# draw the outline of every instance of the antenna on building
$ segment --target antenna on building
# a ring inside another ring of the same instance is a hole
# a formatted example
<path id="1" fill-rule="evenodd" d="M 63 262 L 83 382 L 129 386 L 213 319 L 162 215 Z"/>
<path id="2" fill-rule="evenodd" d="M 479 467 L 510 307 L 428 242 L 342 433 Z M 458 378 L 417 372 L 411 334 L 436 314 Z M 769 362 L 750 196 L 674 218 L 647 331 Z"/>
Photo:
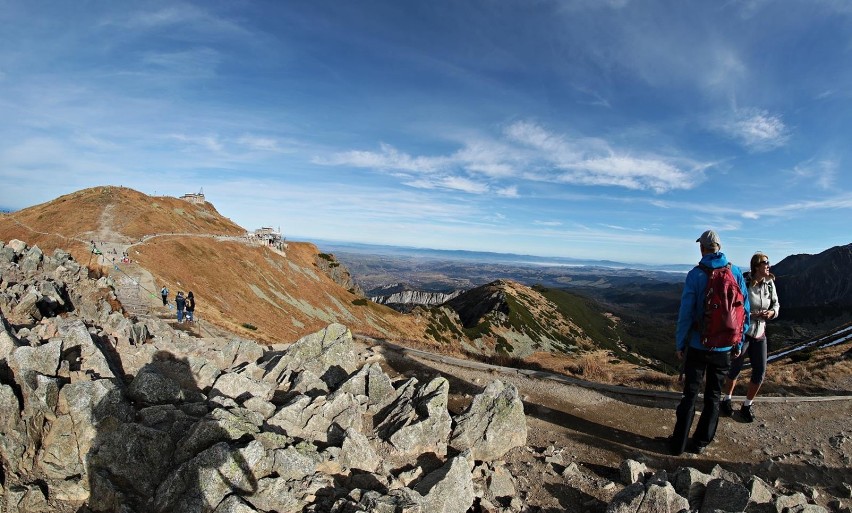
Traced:
<path id="1" fill-rule="evenodd" d="M 203 187 L 201 187 L 198 194 L 201 196 L 203 196 L 204 192 L 203 194 Z"/>

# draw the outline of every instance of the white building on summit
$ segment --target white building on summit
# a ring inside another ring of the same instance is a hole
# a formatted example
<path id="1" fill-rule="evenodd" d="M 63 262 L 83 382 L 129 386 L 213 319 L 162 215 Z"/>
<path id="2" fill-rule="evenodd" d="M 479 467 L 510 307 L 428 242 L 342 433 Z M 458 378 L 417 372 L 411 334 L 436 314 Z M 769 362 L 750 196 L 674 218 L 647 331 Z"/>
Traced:
<path id="1" fill-rule="evenodd" d="M 272 227 L 263 227 L 246 233 L 246 238 L 253 243 L 261 245 L 265 245 L 280 250 L 286 249 L 286 244 L 281 234 L 280 229 L 276 230 Z"/>

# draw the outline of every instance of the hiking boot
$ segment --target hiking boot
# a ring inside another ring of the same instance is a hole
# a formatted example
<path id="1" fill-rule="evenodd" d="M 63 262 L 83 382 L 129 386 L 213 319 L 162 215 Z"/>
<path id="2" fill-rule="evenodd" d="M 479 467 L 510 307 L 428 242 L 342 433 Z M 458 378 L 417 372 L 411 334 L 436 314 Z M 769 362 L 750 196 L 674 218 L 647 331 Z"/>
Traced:
<path id="1" fill-rule="evenodd" d="M 752 405 L 747 406 L 743 405 L 740 410 L 740 415 L 743 421 L 747 423 L 752 423 L 755 418 L 752 411 Z"/>
<path id="2" fill-rule="evenodd" d="M 695 441 L 691 440 L 688 448 L 688 452 L 698 455 L 702 454 L 706 447 L 706 445 L 702 445 Z"/>
<path id="3" fill-rule="evenodd" d="M 728 399 L 724 399 L 719 403 L 720 409 L 720 415 L 726 417 L 731 417 L 733 414 L 732 400 Z"/>

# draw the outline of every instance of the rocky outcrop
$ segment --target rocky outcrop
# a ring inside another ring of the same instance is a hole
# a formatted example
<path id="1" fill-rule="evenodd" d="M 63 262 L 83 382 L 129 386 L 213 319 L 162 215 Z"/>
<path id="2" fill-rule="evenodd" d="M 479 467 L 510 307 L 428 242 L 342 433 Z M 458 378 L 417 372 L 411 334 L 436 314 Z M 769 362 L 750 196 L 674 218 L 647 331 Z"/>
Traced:
<path id="1" fill-rule="evenodd" d="M 17 242 L 3 267 L 0 324 L 0 448 L 3 474 L 0 511 L 179 512 L 328 511 L 468 511 L 494 476 L 503 476 L 502 484 L 491 486 L 502 494 L 513 485 L 500 463 L 482 469 L 500 452 L 483 445 L 482 437 L 503 447 L 516 446 L 517 437 L 501 430 L 502 418 L 520 419 L 498 408 L 494 417 L 481 410 L 483 405 L 513 406 L 517 391 L 500 383 L 488 387 L 469 412 L 455 422 L 471 447 L 455 449 L 448 444 L 454 421 L 447 408 L 450 384 L 441 376 L 420 384 L 415 378 L 396 380 L 356 351 L 349 329 L 337 323 L 275 351 L 241 339 L 193 339 L 156 319 L 127 320 L 109 309 L 110 281 L 95 282 L 59 268 L 75 268 L 71 260 L 56 261 Z M 526 432 L 522 414 L 518 428 Z"/>
<path id="2" fill-rule="evenodd" d="M 430 292 L 410 290 L 405 290 L 386 295 L 377 295 L 369 298 L 371 301 L 389 306 L 402 311 L 407 311 L 417 305 L 428 306 L 434 306 L 442 304 L 460 295 L 463 291 L 454 291 L 449 293 L 437 292 Z"/>

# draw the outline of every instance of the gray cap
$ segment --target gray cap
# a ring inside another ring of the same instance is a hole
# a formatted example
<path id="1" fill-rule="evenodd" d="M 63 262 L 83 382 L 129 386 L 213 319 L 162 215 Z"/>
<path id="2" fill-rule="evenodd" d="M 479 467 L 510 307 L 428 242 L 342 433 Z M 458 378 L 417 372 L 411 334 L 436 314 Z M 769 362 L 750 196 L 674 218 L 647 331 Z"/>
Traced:
<path id="1" fill-rule="evenodd" d="M 718 236 L 714 230 L 708 230 L 701 234 L 701 236 L 695 241 L 700 243 L 702 247 L 710 249 L 717 245 L 720 250 L 721 248 L 721 242 Z"/>

